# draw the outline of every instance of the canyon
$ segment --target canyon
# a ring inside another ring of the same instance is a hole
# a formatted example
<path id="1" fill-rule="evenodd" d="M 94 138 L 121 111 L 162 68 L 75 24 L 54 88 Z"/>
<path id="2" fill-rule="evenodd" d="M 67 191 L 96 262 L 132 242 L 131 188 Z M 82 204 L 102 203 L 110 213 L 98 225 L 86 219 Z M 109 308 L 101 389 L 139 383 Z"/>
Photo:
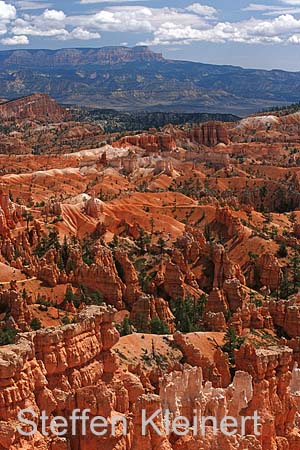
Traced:
<path id="1" fill-rule="evenodd" d="M 287 109 L 253 115 L 235 121 L 172 124 L 138 131 L 106 132 L 97 120 L 79 119 L 70 108 L 61 107 L 45 93 L 32 95 L 0 104 L 1 129 L 0 158 L 0 449 L 84 450 L 98 448 L 110 450 L 197 450 L 298 450 L 300 446 L 300 327 L 300 213 L 299 209 L 300 113 Z M 101 437 L 77 429 L 76 437 L 69 432 L 64 436 L 44 435 L 40 422 L 34 436 L 21 436 L 18 412 L 31 408 L 38 416 L 45 410 L 50 419 L 45 426 L 49 432 L 51 418 L 61 416 L 68 420 L 74 409 L 89 409 L 91 418 L 103 415 L 111 428 L 116 416 L 128 422 L 128 433 L 124 436 L 120 419 L 114 436 L 108 431 Z M 248 421 L 244 433 L 228 436 L 208 421 L 205 435 L 194 435 L 191 428 L 181 437 L 167 431 L 164 421 L 164 411 L 169 411 L 173 418 L 182 415 L 192 420 L 195 410 L 199 419 L 210 416 L 220 419 L 228 415 L 234 417 L 241 428 L 242 418 L 257 412 L 260 418 L 260 434 L 256 435 L 254 425 Z M 151 429 L 143 436 L 141 419 L 143 409 L 149 415 L 161 409 L 154 421 L 161 434 Z M 118 53 L 104 64 L 117 64 Z"/>

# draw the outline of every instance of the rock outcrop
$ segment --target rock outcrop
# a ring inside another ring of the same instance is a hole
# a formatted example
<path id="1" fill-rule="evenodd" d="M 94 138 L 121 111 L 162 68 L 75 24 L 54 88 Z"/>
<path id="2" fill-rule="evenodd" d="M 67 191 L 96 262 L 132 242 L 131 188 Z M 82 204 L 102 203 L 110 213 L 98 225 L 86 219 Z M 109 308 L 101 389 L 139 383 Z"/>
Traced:
<path id="1" fill-rule="evenodd" d="M 10 198 L 9 199 L 9 194 L 0 187 L 0 235 L 5 236 L 9 236 L 9 229 L 15 228 L 19 220 L 22 219 L 22 214 L 25 209 L 19 205 L 12 202 Z"/>
<path id="2" fill-rule="evenodd" d="M 231 377 L 230 376 L 228 360 L 225 354 L 220 351 L 217 347 L 212 346 L 213 348 L 209 355 L 205 354 L 201 349 L 201 337 L 197 333 L 185 335 L 177 331 L 174 335 L 174 341 L 183 354 L 185 360 L 189 365 L 203 368 L 202 369 L 204 380 L 212 382 L 214 387 L 226 387 L 230 382 Z"/>
<path id="3" fill-rule="evenodd" d="M 141 295 L 139 299 L 133 304 L 130 316 L 132 323 L 136 325 L 140 329 L 143 322 L 143 328 L 151 332 L 150 327 L 151 319 L 157 317 L 167 325 L 170 333 L 175 332 L 174 316 L 170 309 L 168 302 L 162 298 L 154 298 L 150 296 L 145 295 Z"/>
<path id="4" fill-rule="evenodd" d="M 266 349 L 256 349 L 249 344 L 242 346 L 240 350 L 236 352 L 236 365 L 238 370 L 242 370 L 248 372 L 253 378 L 253 396 L 252 400 L 247 407 L 243 409 L 243 414 L 250 415 L 257 411 L 261 418 L 261 435 L 260 439 L 263 450 L 273 450 L 280 441 L 285 448 L 292 449 L 296 449 L 300 444 L 300 435 L 299 430 L 294 430 L 293 427 L 295 422 L 296 404 L 289 390 L 291 379 L 290 365 L 291 365 L 293 352 L 290 348 L 283 346 L 277 346 Z M 253 432 L 249 426 L 246 427 L 247 433 Z"/>
<path id="5" fill-rule="evenodd" d="M 73 268 L 73 281 L 78 285 L 83 283 L 90 289 L 96 291 L 100 291 L 106 301 L 121 310 L 124 307 L 123 298 L 125 287 L 122 281 L 119 277 L 116 269 L 111 251 L 107 248 L 99 245 L 95 251 L 94 262 L 90 265 L 83 263 L 82 259 L 79 253 L 74 250 L 69 257 L 69 261 Z"/>
<path id="6" fill-rule="evenodd" d="M 31 303 L 31 299 L 27 298 L 26 296 L 19 293 L 15 282 L 11 282 L 10 289 L 5 289 L 2 291 L 0 291 L 0 308 L 5 311 L 9 317 L 8 321 L 11 321 L 13 326 L 16 330 L 27 331 L 29 330 L 29 325 L 32 318 L 32 314 L 29 308 L 29 304 Z"/>
<path id="7" fill-rule="evenodd" d="M 1 120 L 21 120 L 28 119 L 33 120 L 60 121 L 67 117 L 67 112 L 62 108 L 47 94 L 34 94 L 32 95 L 0 104 L 0 116 Z"/>
<path id="8" fill-rule="evenodd" d="M 226 128 L 220 123 L 216 122 L 208 122 L 201 125 L 200 128 L 195 128 L 191 130 L 190 135 L 190 139 L 195 142 L 199 144 L 204 145 L 210 147 L 216 146 L 217 144 L 222 143 L 228 145 L 230 141 L 228 135 Z"/>
<path id="9" fill-rule="evenodd" d="M 219 207 L 216 208 L 216 217 L 215 219 L 217 224 L 223 225 L 222 234 L 225 234 L 225 237 L 236 240 L 241 238 L 244 233 L 244 227 L 239 218 L 234 216 L 230 208 L 228 206 L 223 208 Z"/>
<path id="10" fill-rule="evenodd" d="M 142 148 L 143 149 L 150 153 L 154 152 L 155 153 L 161 150 L 171 151 L 176 150 L 177 146 L 176 142 L 172 135 L 165 134 L 161 133 L 151 134 L 145 134 L 147 133 L 139 135 L 131 136 L 127 136 L 123 138 L 114 145 L 121 147 L 128 146 L 128 145 Z"/>
<path id="11" fill-rule="evenodd" d="M 288 300 L 281 300 L 277 301 L 273 300 L 270 300 L 268 305 L 270 313 L 273 319 L 275 325 L 281 329 L 288 337 L 295 338 L 300 336 L 300 299 L 298 295 Z"/>
<path id="12" fill-rule="evenodd" d="M 213 450 L 215 444 L 221 448 L 236 449 L 273 450 L 275 445 L 280 445 L 289 450 L 297 450 L 300 436 L 294 427 L 297 407 L 296 398 L 299 387 L 299 375 L 295 366 L 293 376 L 289 370 L 293 351 L 287 347 L 277 347 L 260 350 L 245 344 L 236 354 L 237 371 L 231 384 L 230 374 L 225 371 L 226 364 L 225 355 L 217 348 L 212 359 L 207 358 L 181 335 L 176 333 L 174 337 L 186 358 L 195 367 L 185 366 L 161 377 L 159 395 L 146 392 L 144 384 L 150 385 L 148 380 L 119 367 L 119 361 L 112 349 L 119 339 L 118 331 L 113 327 L 114 309 L 105 307 L 89 307 L 79 314 L 78 323 L 57 328 L 47 328 L 36 332 L 24 333 L 19 336 L 16 344 L 0 348 L 0 444 L 4 450 L 19 450 L 27 448 L 42 448 L 46 450 L 74 448 L 84 449 L 101 447 L 107 449 L 137 450 L 139 448 L 194 449 L 203 444 L 205 449 Z M 97 415 L 106 417 L 109 425 L 115 415 L 123 416 L 128 425 L 127 436 L 123 436 L 123 422 L 120 421 L 116 435 L 112 437 L 109 430 L 101 437 L 92 435 L 89 430 L 85 436 L 78 428 L 76 436 L 67 435 L 62 438 L 37 433 L 32 437 L 23 437 L 16 431 L 18 410 L 30 407 L 39 415 L 42 410 L 50 417 L 59 415 L 67 418 L 75 408 L 89 410 L 90 420 Z M 236 417 L 239 431 L 241 426 L 241 416 L 252 415 L 256 410 L 261 418 L 261 436 L 254 437 L 253 422 L 246 422 L 246 436 L 225 437 L 218 428 L 217 435 L 211 434 L 211 426 L 207 422 L 205 435 L 189 433 L 185 437 L 174 439 L 165 426 L 163 414 L 167 409 L 170 413 L 170 419 L 182 414 L 192 421 L 196 411 L 199 419 L 210 416 L 216 417 L 217 425 L 225 415 Z M 154 419 L 162 435 L 149 428 L 146 435 L 142 435 L 142 410 L 147 411 L 147 417 L 161 409 L 161 413 Z"/>
<path id="13" fill-rule="evenodd" d="M 260 256 L 258 261 L 258 265 L 260 277 L 260 282 L 262 286 L 266 286 L 268 288 L 272 291 L 278 290 L 282 276 L 282 271 L 278 260 L 272 253 L 266 252 Z"/>
<path id="14" fill-rule="evenodd" d="M 90 199 L 86 201 L 84 210 L 87 215 L 93 218 L 98 219 L 100 218 L 102 213 L 103 213 L 103 202 L 97 198 L 96 199 L 94 194 L 93 194 Z"/>
<path id="15" fill-rule="evenodd" d="M 214 266 L 214 271 L 213 288 L 222 288 L 226 280 L 236 279 L 240 284 L 245 285 L 246 283 L 245 278 L 243 274 L 239 265 L 233 263 L 230 259 L 228 254 L 224 248 L 221 244 L 218 244 L 213 247 L 212 252 L 212 259 Z"/>
<path id="16" fill-rule="evenodd" d="M 34 444 L 33 440 L 26 441 L 16 430 L 16 421 L 17 413 L 20 409 L 31 408 L 38 413 L 44 410 L 48 414 L 69 416 L 71 411 L 77 407 L 81 409 L 87 408 L 91 410 L 91 414 L 102 413 L 109 416 L 117 406 L 117 397 L 112 395 L 107 383 L 113 376 L 118 366 L 117 360 L 111 349 L 119 337 L 118 333 L 112 325 L 113 311 L 98 307 L 91 307 L 79 315 L 79 323 L 59 328 L 46 329 L 35 332 L 20 335 L 16 344 L 0 348 L 0 378 L 2 387 L 0 393 L 0 418 L 2 426 L 6 421 L 4 431 L 0 435 L 0 441 L 3 449 L 23 449 L 33 444 L 37 448 L 57 448 L 62 449 L 66 447 L 55 442 L 48 441 L 40 435 L 40 444 Z M 77 435 L 77 442 L 80 443 L 81 437 Z M 82 443 L 84 449 L 88 440 Z M 96 409 L 90 406 L 95 403 Z"/>

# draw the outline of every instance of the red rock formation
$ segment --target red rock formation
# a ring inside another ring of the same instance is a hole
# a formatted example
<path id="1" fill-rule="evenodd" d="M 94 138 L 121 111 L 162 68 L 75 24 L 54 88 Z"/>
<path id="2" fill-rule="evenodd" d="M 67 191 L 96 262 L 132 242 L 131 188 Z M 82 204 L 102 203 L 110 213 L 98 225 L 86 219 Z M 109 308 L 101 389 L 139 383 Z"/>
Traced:
<path id="1" fill-rule="evenodd" d="M 238 335 L 243 335 L 243 330 L 247 331 L 250 329 L 263 329 L 274 330 L 274 325 L 272 317 L 269 310 L 268 306 L 257 307 L 254 303 L 248 303 L 247 304 L 236 310 L 229 321 L 227 326 L 235 328 Z"/>
<path id="2" fill-rule="evenodd" d="M 0 292 L 0 303 L 1 307 L 7 309 L 7 317 L 9 314 L 9 321 L 13 321 L 13 327 L 22 331 L 28 331 L 30 327 L 29 326 L 32 318 L 32 314 L 28 306 L 32 300 L 21 295 L 17 290 L 16 283 L 12 282 L 11 283 L 10 289 Z"/>
<path id="3" fill-rule="evenodd" d="M 72 250 L 69 261 L 73 269 L 73 277 L 71 277 L 70 282 L 74 282 L 78 285 L 83 284 L 88 288 L 92 290 L 100 291 L 107 302 L 115 306 L 116 308 L 121 309 L 124 307 L 123 298 L 125 287 L 123 283 L 119 277 L 113 260 L 113 256 L 111 252 L 108 248 L 99 245 L 95 251 L 94 263 L 90 265 L 84 264 L 80 255 L 77 251 Z"/>
<path id="4" fill-rule="evenodd" d="M 44 206 L 43 210 L 43 214 L 46 216 L 51 215 L 60 216 L 62 213 L 62 204 L 56 199 L 50 199 L 50 201 Z"/>
<path id="5" fill-rule="evenodd" d="M 185 298 L 189 295 L 193 297 L 200 297 L 203 292 L 200 289 L 195 276 L 189 267 L 189 266 L 185 260 L 183 254 L 176 247 L 172 252 L 171 257 L 168 257 L 160 263 L 159 269 L 153 281 L 156 287 L 163 290 L 169 297 L 175 300 L 179 298 Z"/>
<path id="6" fill-rule="evenodd" d="M 33 94 L 33 95 L 15 100 L 14 100 L 0 104 L 0 118 L 3 120 L 21 120 L 28 119 L 35 120 L 35 119 L 51 121 L 60 121 L 67 117 L 67 112 L 62 108 L 47 94 Z"/>
<path id="7" fill-rule="evenodd" d="M 145 394 L 140 396 L 135 406 L 134 413 L 134 429 L 132 445 L 132 450 L 145 449 L 152 449 L 172 450 L 172 447 L 164 431 L 162 414 L 160 414 L 155 418 L 154 422 L 160 433 L 158 433 L 152 429 L 152 427 L 147 428 L 146 436 L 143 436 L 142 429 L 142 411 L 145 412 L 147 417 L 151 417 L 151 415 L 158 411 L 161 407 L 160 397 L 153 394 Z"/>
<path id="8" fill-rule="evenodd" d="M 224 292 L 218 289 L 219 288 L 214 288 L 208 297 L 208 300 L 205 307 L 205 311 L 208 312 L 216 313 L 221 312 L 225 313 L 228 309 L 228 305 L 225 295 L 224 297 Z"/>
<path id="9" fill-rule="evenodd" d="M 294 223 L 293 230 L 295 236 L 298 240 L 300 237 L 300 223 Z"/>
<path id="10" fill-rule="evenodd" d="M 283 448 L 290 448 L 295 449 L 300 442 L 300 432 L 293 429 L 293 424 L 295 419 L 296 405 L 288 389 L 291 379 L 291 373 L 289 370 L 292 358 L 292 350 L 287 347 L 273 347 L 266 349 L 256 349 L 250 345 L 243 345 L 240 350 L 236 352 L 236 365 L 239 370 L 243 370 L 249 373 L 253 378 L 253 398 L 248 407 L 243 410 L 243 414 L 250 415 L 256 410 L 261 418 L 261 442 L 263 450 L 273 450 L 278 440 L 277 436 L 281 437 Z M 248 424 L 246 428 L 247 433 L 251 434 L 251 428 Z"/>
<path id="11" fill-rule="evenodd" d="M 213 251 L 212 258 L 214 265 L 214 274 L 213 287 L 218 288 L 222 288 L 226 280 L 237 279 L 242 285 L 246 284 L 245 278 L 243 274 L 239 265 L 233 263 L 230 259 L 228 254 L 220 243 L 213 247 Z"/>
<path id="12" fill-rule="evenodd" d="M 142 294 L 142 291 L 139 282 L 138 275 L 133 264 L 131 262 L 126 253 L 119 250 L 115 251 L 115 258 L 118 264 L 121 269 L 122 274 L 121 278 L 125 285 L 125 289 L 124 298 L 125 302 L 130 306 L 131 306 L 139 299 Z"/>
<path id="13" fill-rule="evenodd" d="M 131 156 L 130 158 L 123 158 L 122 161 L 122 168 L 124 173 L 129 174 L 133 173 L 134 171 L 138 169 L 138 161 Z"/>
<path id="14" fill-rule="evenodd" d="M 203 353 L 200 342 L 196 333 L 191 333 L 187 335 L 184 335 L 177 331 L 174 335 L 174 341 L 182 352 L 187 363 L 192 366 L 201 367 L 203 372 L 204 381 L 211 381 L 215 387 L 226 387 L 230 382 L 231 376 L 230 376 L 228 360 L 225 354 L 220 351 L 217 346 L 214 348 L 209 356 Z M 198 341 L 199 347 L 197 344 Z"/>
<path id="15" fill-rule="evenodd" d="M 228 206 L 223 208 L 217 207 L 216 212 L 216 217 L 215 219 L 217 224 L 223 224 L 224 228 L 225 235 L 230 239 L 238 239 L 242 237 L 244 233 L 244 227 L 241 222 L 240 219 L 234 216 L 230 208 Z"/>
<path id="16" fill-rule="evenodd" d="M 13 203 L 9 198 L 9 194 L 5 192 L 1 187 L 0 190 L 0 234 L 5 236 L 9 234 L 8 229 L 14 229 L 18 221 L 22 218 L 22 214 L 24 209 L 19 205 Z"/>
<path id="17" fill-rule="evenodd" d="M 51 287 L 55 287 L 59 283 L 61 272 L 57 264 L 57 255 L 55 250 L 49 250 L 46 254 L 44 258 L 40 262 L 37 277 L 47 285 Z"/>
<path id="18" fill-rule="evenodd" d="M 192 141 L 205 146 L 211 147 L 215 146 L 220 143 L 224 143 L 226 146 L 230 143 L 226 128 L 220 123 L 216 122 L 208 122 L 203 124 L 202 124 L 200 128 L 196 128 L 192 129 L 189 136 Z"/>
<path id="19" fill-rule="evenodd" d="M 260 282 L 262 286 L 266 286 L 268 288 L 272 291 L 278 290 L 282 276 L 282 273 L 280 265 L 278 260 L 272 253 L 266 252 L 260 256 L 258 261 L 258 265 L 260 276 Z"/>
<path id="20" fill-rule="evenodd" d="M 0 378 L 2 387 L 0 393 L 0 420 L 7 422 L 6 431 L 13 431 L 0 436 L 1 444 L 5 448 L 26 448 L 24 439 L 15 430 L 16 424 L 16 415 L 19 408 L 31 407 L 36 411 L 46 410 L 48 414 L 60 413 L 67 417 L 73 408 L 90 409 L 92 415 L 101 413 L 109 416 L 117 405 L 116 400 L 109 388 L 102 380 L 111 378 L 118 367 L 111 349 L 118 339 L 118 333 L 112 326 L 113 313 L 98 307 L 91 307 L 79 316 L 79 323 L 75 325 L 69 325 L 60 329 L 42 330 L 37 332 L 20 335 L 18 344 L 0 349 Z M 47 445 L 40 435 L 42 447 L 35 448 L 52 448 L 51 440 Z M 82 437 L 84 449 L 89 440 Z M 77 436 L 77 442 L 81 442 L 81 437 Z M 95 401 L 96 410 L 92 405 Z"/>
<path id="21" fill-rule="evenodd" d="M 170 135 L 158 133 L 156 134 L 148 134 L 144 133 L 146 134 L 131 136 L 127 136 L 123 138 L 114 145 L 116 146 L 123 147 L 127 145 L 135 146 L 144 149 L 148 152 L 153 152 L 155 153 L 160 150 L 164 150 L 171 151 L 176 150 L 177 146 L 174 138 Z"/>
<path id="22" fill-rule="evenodd" d="M 175 331 L 174 316 L 171 311 L 168 302 L 161 298 L 155 298 L 145 295 L 140 295 L 139 299 L 133 304 L 130 316 L 132 323 L 138 327 L 142 321 L 144 324 L 144 328 L 147 328 L 150 332 L 150 325 L 151 319 L 157 317 L 165 323 L 168 327 L 171 334 Z"/>
<path id="23" fill-rule="evenodd" d="M 239 417 L 243 412 L 243 408 L 247 407 L 253 398 L 252 376 L 247 373 L 240 371 L 236 372 L 233 382 L 227 389 L 216 389 L 212 388 L 210 383 L 203 384 L 202 372 L 200 368 L 186 369 L 183 373 L 177 372 L 173 372 L 162 379 L 161 384 L 160 394 L 163 410 L 170 411 L 171 418 L 181 416 L 187 417 L 192 422 L 196 410 L 200 422 L 202 416 L 212 416 L 216 418 L 218 423 L 225 415 Z M 239 422 L 238 427 L 239 431 L 236 436 L 225 436 L 220 430 L 213 433 L 209 426 L 205 427 L 205 431 L 201 433 L 200 432 L 193 435 L 192 431 L 182 438 L 177 439 L 173 448 L 177 450 L 181 449 L 184 450 L 189 449 L 193 450 L 200 449 L 210 450 L 217 449 L 227 449 L 260 450 L 264 448 L 260 445 L 259 439 L 252 436 L 240 436 L 241 425 Z"/>
<path id="24" fill-rule="evenodd" d="M 184 276 L 177 265 L 168 260 L 165 264 L 161 264 L 160 268 L 155 277 L 154 281 L 157 286 L 163 286 L 164 290 L 168 296 L 174 299 L 181 298 L 185 298 L 184 281 Z"/>
<path id="25" fill-rule="evenodd" d="M 204 315 L 203 319 L 205 326 L 206 329 L 210 331 L 221 332 L 227 331 L 226 330 L 227 326 L 225 316 L 223 312 L 216 312 L 216 313 L 207 311 Z"/>
<path id="26" fill-rule="evenodd" d="M 195 264 L 198 258 L 204 253 L 206 253 L 207 243 L 204 235 L 201 230 L 190 227 L 187 226 L 184 234 L 177 239 L 175 244 L 181 251 L 187 263 L 191 264 Z"/>
<path id="27" fill-rule="evenodd" d="M 171 176 L 172 176 L 173 170 L 173 165 L 171 161 L 161 159 L 163 160 L 160 160 L 156 161 L 155 165 L 155 169 L 154 172 L 156 175 L 162 173 L 163 171 L 166 175 Z"/>
<path id="28" fill-rule="evenodd" d="M 273 319 L 275 325 L 279 327 L 289 336 L 293 338 L 300 336 L 300 301 L 299 296 L 295 296 L 289 300 L 278 300 L 280 301 L 270 300 L 268 306 L 271 315 Z"/>
<path id="29" fill-rule="evenodd" d="M 87 199 L 87 201 L 84 208 L 86 214 L 91 217 L 98 219 L 100 218 L 103 212 L 103 202 L 95 197 L 94 193 L 88 201 Z"/>
<path id="30" fill-rule="evenodd" d="M 294 398 L 298 392 L 299 378 L 295 369 L 292 381 L 289 369 L 292 350 L 286 347 L 278 347 L 262 350 L 245 345 L 235 355 L 238 369 L 231 385 L 228 363 L 224 354 L 217 347 L 212 357 L 205 356 L 192 343 L 187 335 L 175 334 L 175 341 L 182 349 L 186 359 L 196 367 L 186 366 L 179 371 L 174 371 L 161 377 L 159 395 L 147 394 L 140 378 L 126 370 L 118 370 L 118 361 L 111 349 L 118 340 L 118 334 L 112 325 L 114 311 L 103 307 L 90 307 L 79 315 L 78 323 L 58 328 L 47 329 L 20 335 L 17 344 L 0 349 L 0 444 L 6 450 L 19 450 L 27 448 L 42 448 L 46 450 L 74 448 L 86 449 L 95 448 L 133 450 L 140 448 L 174 450 L 198 449 L 200 444 L 204 449 L 213 450 L 217 448 L 232 450 L 270 450 L 281 448 L 292 450 L 299 448 L 300 433 L 294 428 L 296 408 Z M 73 409 L 89 409 L 91 418 L 97 415 L 107 417 L 109 423 L 113 415 L 124 415 L 128 424 L 128 436 L 122 436 L 122 430 L 113 438 L 108 431 L 103 437 L 93 436 L 89 431 L 85 437 L 78 431 L 77 437 L 56 439 L 50 435 L 46 440 L 41 434 L 25 439 L 16 432 L 18 410 L 31 407 L 38 413 L 43 410 L 49 415 L 68 417 Z M 148 418 L 159 409 L 169 410 L 172 418 L 179 414 L 192 419 L 195 409 L 200 417 L 212 415 L 219 421 L 226 415 L 237 417 L 251 415 L 257 410 L 262 419 L 262 437 L 249 436 L 252 432 L 252 422 L 247 423 L 247 436 L 235 436 L 227 437 L 219 433 L 215 436 L 211 434 L 208 427 L 205 437 L 189 435 L 175 440 L 164 428 L 162 414 L 154 420 L 163 434 L 158 434 L 150 426 L 145 436 L 142 435 L 142 410 L 146 410 Z M 218 388 L 213 387 L 211 383 L 202 381 L 210 379 Z"/>
<path id="31" fill-rule="evenodd" d="M 14 136 L 10 136 L 2 135 L 1 133 L 0 148 L 0 153 L 9 155 L 12 154 L 27 154 L 32 152 L 32 148 L 27 144 L 19 137 Z"/>
<path id="32" fill-rule="evenodd" d="M 237 278 L 232 278 L 225 281 L 223 287 L 226 298 L 231 312 L 235 312 L 238 308 L 242 308 L 248 303 L 249 297 L 246 289 Z"/>

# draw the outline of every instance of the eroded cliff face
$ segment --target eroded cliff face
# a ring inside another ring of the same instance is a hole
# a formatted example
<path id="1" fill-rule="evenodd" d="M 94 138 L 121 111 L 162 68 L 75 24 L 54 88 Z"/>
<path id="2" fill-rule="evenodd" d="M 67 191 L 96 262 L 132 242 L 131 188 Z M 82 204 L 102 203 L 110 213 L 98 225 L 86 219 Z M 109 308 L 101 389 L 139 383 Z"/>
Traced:
<path id="1" fill-rule="evenodd" d="M 159 133 L 153 134 L 144 134 L 133 136 L 127 136 L 123 138 L 119 141 L 115 145 L 120 147 L 128 145 L 139 147 L 149 152 L 153 152 L 155 153 L 161 150 L 167 150 L 169 151 L 176 150 L 177 145 L 175 140 L 173 136 L 169 134 Z"/>
<path id="2" fill-rule="evenodd" d="M 33 120 L 38 119 L 42 119 L 55 121 L 56 120 L 60 121 L 67 117 L 67 112 L 61 107 L 47 94 L 33 94 L 33 95 L 0 104 L 0 118 L 3 120 L 18 120 L 29 119 Z"/>
<path id="3" fill-rule="evenodd" d="M 124 390 L 122 398 L 110 389 L 110 384 L 114 374 L 118 367 L 117 356 L 110 350 L 117 341 L 120 336 L 112 324 L 113 316 L 113 310 L 97 307 L 91 307 L 79 315 L 79 323 L 59 328 L 52 328 L 20 335 L 16 344 L 0 348 L 0 377 L 1 381 L 0 400 L 0 416 L 1 420 L 0 447 L 6 449 L 43 448 L 55 449 L 77 448 L 87 448 L 88 439 L 82 443 L 80 436 L 74 445 L 65 439 L 46 439 L 38 434 L 33 439 L 25 440 L 16 431 L 16 419 L 19 410 L 29 408 L 37 412 L 44 410 L 49 415 L 54 414 L 68 416 L 71 411 L 76 408 L 91 408 L 94 415 L 101 411 L 108 416 L 115 408 L 125 413 L 128 401 L 128 394 Z"/>
<path id="4" fill-rule="evenodd" d="M 288 300 L 278 300 L 280 301 L 271 300 L 269 303 L 269 307 L 270 313 L 273 318 L 274 324 L 284 331 L 286 335 L 292 338 L 297 338 L 300 333 L 299 321 L 300 315 L 300 300 L 298 294 Z"/>
<path id="5" fill-rule="evenodd" d="M 216 146 L 217 144 L 222 143 L 226 145 L 230 142 L 226 128 L 220 123 L 216 122 L 208 122 L 204 124 L 199 128 L 195 128 L 191 130 L 190 137 L 191 140 L 203 145 L 210 147 Z"/>
<path id="6" fill-rule="evenodd" d="M 14 229 L 17 223 L 21 218 L 25 210 L 25 208 L 12 202 L 9 197 L 9 194 L 4 192 L 0 185 L 0 236 L 8 237 L 10 234 L 10 229 Z"/>
<path id="7" fill-rule="evenodd" d="M 264 450 L 272 450 L 275 448 L 282 448 L 294 449 L 299 448 L 300 442 L 300 438 L 299 429 L 295 429 L 295 416 L 297 408 L 295 398 L 291 393 L 294 389 L 294 380 L 291 384 L 292 376 L 290 369 L 292 362 L 293 351 L 286 346 L 256 349 L 248 345 L 244 345 L 236 354 L 236 364 L 238 369 L 247 371 L 253 378 L 253 398 L 246 408 L 242 411 L 247 415 L 256 410 L 260 411 L 262 419 L 261 434 L 261 445 Z M 251 429 L 247 428 L 247 432 L 251 433 Z"/>
<path id="8" fill-rule="evenodd" d="M 286 347 L 277 347 L 267 350 L 259 350 L 246 345 L 236 354 L 238 369 L 231 384 L 230 379 L 222 386 L 216 387 L 202 373 L 208 368 L 190 360 L 191 365 L 179 366 L 161 375 L 158 390 L 151 384 L 146 372 L 132 373 L 129 367 L 120 366 L 118 357 L 112 349 L 119 339 L 119 335 L 113 325 L 115 311 L 111 308 L 92 306 L 81 312 L 76 323 L 62 327 L 45 329 L 34 332 L 20 334 L 16 344 L 0 348 L 0 448 L 6 450 L 43 449 L 55 450 L 103 448 L 109 450 L 166 449 L 191 449 L 202 448 L 206 450 L 222 449 L 235 450 L 245 449 L 262 450 L 276 450 L 280 449 L 295 450 L 299 448 L 300 436 L 295 428 L 297 405 L 295 400 L 299 394 L 299 372 L 296 366 L 292 375 L 289 368 L 292 358 L 292 350 Z M 76 436 L 55 437 L 50 433 L 46 437 L 41 429 L 32 437 L 22 437 L 17 431 L 18 422 L 17 417 L 18 411 L 29 407 L 39 415 L 43 410 L 50 418 L 59 415 L 68 419 L 74 409 L 90 409 L 90 417 L 101 416 L 106 418 L 111 426 L 113 416 L 125 417 L 128 428 L 127 436 L 123 435 L 123 425 L 121 420 L 113 437 L 110 430 L 102 437 L 96 437 L 88 431 L 86 437 L 78 428 Z M 218 426 L 217 437 L 213 433 L 212 424 L 205 424 L 205 436 L 194 436 L 192 427 L 185 437 L 175 436 L 165 428 L 164 414 L 168 410 L 173 418 L 181 414 L 192 421 L 196 410 L 199 419 L 212 415 L 219 421 L 226 415 L 236 417 L 240 427 L 242 416 L 252 415 L 255 410 L 262 419 L 262 436 L 254 436 L 253 427 L 246 428 L 247 436 L 224 436 Z M 148 417 L 160 409 L 154 421 L 161 432 L 161 436 L 150 426 L 142 436 L 142 409 Z M 181 343 L 183 354 L 189 355 L 188 344 Z M 227 365 L 219 353 L 219 367 Z"/>

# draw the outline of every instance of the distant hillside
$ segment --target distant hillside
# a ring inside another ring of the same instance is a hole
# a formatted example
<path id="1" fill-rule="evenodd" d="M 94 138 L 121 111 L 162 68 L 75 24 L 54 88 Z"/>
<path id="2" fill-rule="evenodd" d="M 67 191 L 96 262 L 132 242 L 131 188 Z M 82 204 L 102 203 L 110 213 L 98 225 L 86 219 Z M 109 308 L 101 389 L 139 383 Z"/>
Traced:
<path id="1" fill-rule="evenodd" d="M 90 121 L 100 124 L 104 131 L 107 133 L 130 131 L 149 130 L 149 128 L 161 128 L 168 124 L 177 125 L 201 123 L 210 121 L 233 122 L 238 121 L 239 117 L 229 114 L 190 113 L 155 112 L 140 111 L 138 112 L 118 112 L 114 110 L 89 109 L 85 108 L 75 108 L 70 110 L 74 119 L 80 121 Z"/>
<path id="2" fill-rule="evenodd" d="M 300 72 L 292 73 L 279 70 L 254 70 L 231 66 L 221 66 L 183 61 L 166 60 L 159 54 L 153 52 L 146 47 L 127 48 L 123 47 L 109 47 L 98 49 L 27 50 L 16 50 L 0 52 L 0 84 L 1 96 L 9 99 L 27 95 L 33 92 L 46 92 L 61 103 L 72 105 L 82 105 L 102 109 L 162 111 L 183 112 L 216 112 L 244 115 L 276 105 L 299 102 L 300 93 Z"/>
<path id="3" fill-rule="evenodd" d="M 295 113 L 300 111 L 300 103 L 298 102 L 296 103 L 292 103 L 288 105 L 282 106 L 275 106 L 259 112 L 260 115 L 263 115 L 267 113 L 271 113 L 278 116 L 283 116 Z"/>

